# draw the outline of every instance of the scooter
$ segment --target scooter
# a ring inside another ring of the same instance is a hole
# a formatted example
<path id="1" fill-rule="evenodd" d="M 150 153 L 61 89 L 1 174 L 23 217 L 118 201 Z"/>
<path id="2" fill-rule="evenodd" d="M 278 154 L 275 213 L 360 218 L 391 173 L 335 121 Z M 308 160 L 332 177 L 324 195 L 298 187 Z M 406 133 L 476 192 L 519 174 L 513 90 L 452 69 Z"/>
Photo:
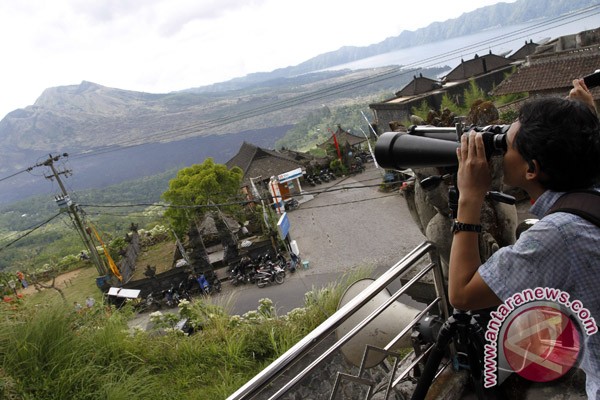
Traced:
<path id="1" fill-rule="evenodd" d="M 153 292 L 150 292 L 139 304 L 137 308 L 139 312 L 143 312 L 153 310 L 157 310 L 162 308 L 162 306 L 161 302 L 154 298 L 154 296 Z"/>
<path id="2" fill-rule="evenodd" d="M 266 266 L 257 270 L 256 282 L 258 287 L 262 288 L 271 283 L 274 282 L 278 284 L 283 284 L 285 277 L 285 272 L 278 264 L 271 263 Z"/>
<path id="3" fill-rule="evenodd" d="M 292 252 L 290 252 L 290 261 L 287 261 L 284 256 L 280 253 L 278 253 L 276 257 L 277 259 L 277 264 L 285 271 L 286 269 L 293 273 L 295 272 L 297 267 L 299 263 L 299 257 L 297 256 Z"/>
<path id="4" fill-rule="evenodd" d="M 179 304 L 180 300 L 180 296 L 178 292 L 175 290 L 174 285 L 171 285 L 169 289 L 163 291 L 164 297 L 163 296 L 163 301 L 166 305 L 166 306 L 170 308 L 175 307 Z"/>
<path id="5" fill-rule="evenodd" d="M 299 207 L 299 203 L 296 199 L 292 198 L 286 202 L 284 207 L 286 211 L 288 211 L 296 209 Z"/>
<path id="6" fill-rule="evenodd" d="M 243 279 L 240 279 L 242 276 L 239 269 L 239 265 L 235 265 L 229 272 L 229 278 L 232 283 L 234 286 L 238 286 L 239 284 L 244 282 Z"/>
<path id="7" fill-rule="evenodd" d="M 211 284 L 204 274 L 200 274 L 196 279 L 200 287 L 201 293 L 205 295 L 209 295 L 215 293 L 215 292 L 220 293 L 221 291 L 221 284 L 215 274 Z"/>

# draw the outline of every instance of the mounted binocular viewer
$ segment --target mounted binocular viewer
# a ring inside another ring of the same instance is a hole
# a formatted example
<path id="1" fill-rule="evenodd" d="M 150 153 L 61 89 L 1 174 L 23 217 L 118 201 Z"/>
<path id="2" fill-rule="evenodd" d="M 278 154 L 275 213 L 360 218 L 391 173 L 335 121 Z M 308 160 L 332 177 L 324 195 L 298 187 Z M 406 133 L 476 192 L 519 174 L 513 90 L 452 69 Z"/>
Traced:
<path id="1" fill-rule="evenodd" d="M 486 156 L 488 159 L 494 155 L 503 155 L 507 150 L 506 133 L 511 125 L 492 125 L 484 127 L 472 126 L 467 127 L 459 123 L 453 128 L 418 126 L 411 126 L 407 133 L 387 132 L 381 135 L 376 144 L 374 153 L 377 163 L 384 168 L 393 169 L 399 169 L 433 167 L 454 167 L 458 165 L 456 150 L 460 145 L 460 136 L 472 130 L 482 133 Z"/>

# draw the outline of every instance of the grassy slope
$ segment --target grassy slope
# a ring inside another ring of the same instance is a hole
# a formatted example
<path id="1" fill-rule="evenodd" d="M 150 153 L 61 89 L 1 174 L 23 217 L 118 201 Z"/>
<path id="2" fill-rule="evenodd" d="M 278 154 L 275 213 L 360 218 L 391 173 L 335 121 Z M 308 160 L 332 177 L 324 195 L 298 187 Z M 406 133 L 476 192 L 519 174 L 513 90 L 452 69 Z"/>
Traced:
<path id="1" fill-rule="evenodd" d="M 91 309 L 74 312 L 71 301 L 83 301 L 92 286 L 96 275 L 94 268 L 86 267 L 61 280 L 67 300 L 66 305 L 53 290 L 33 294 L 15 306 L 5 304 L 0 307 L 0 317 L 4 321 L 0 326 L 0 398 L 71 399 L 212 399 L 224 399 L 298 341 L 335 311 L 340 297 L 349 283 L 368 275 L 369 271 L 358 271 L 343 283 L 316 291 L 307 297 L 306 309 L 300 311 L 296 310 L 283 317 L 276 316 L 271 301 L 262 299 L 256 310 L 242 317 L 230 316 L 222 309 L 198 299 L 183 308 L 181 313 L 203 326 L 203 331 L 188 337 L 179 335 L 174 332 L 159 336 L 154 332 L 132 332 L 127 329 L 127 320 L 133 315 L 127 307 L 120 311 L 108 309 L 99 302 Z M 170 326 L 169 318 L 163 318 L 159 324 L 165 327 Z"/>

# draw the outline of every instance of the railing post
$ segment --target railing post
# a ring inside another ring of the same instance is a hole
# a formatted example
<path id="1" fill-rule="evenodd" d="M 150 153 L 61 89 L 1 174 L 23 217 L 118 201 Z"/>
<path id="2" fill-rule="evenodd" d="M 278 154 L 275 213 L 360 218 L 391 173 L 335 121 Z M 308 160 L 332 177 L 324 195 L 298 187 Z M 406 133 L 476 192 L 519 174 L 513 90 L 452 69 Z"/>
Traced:
<path id="1" fill-rule="evenodd" d="M 434 277 L 434 285 L 437 297 L 441 298 L 440 299 L 440 303 L 441 311 L 445 321 L 449 318 L 450 314 L 450 310 L 449 303 L 447 295 L 447 287 L 445 279 L 443 272 L 443 268 L 439 252 L 435 246 L 432 246 L 429 251 L 431 262 L 436 265 L 433 269 Z"/>
<path id="2" fill-rule="evenodd" d="M 281 373 L 300 358 L 311 350 L 345 321 L 378 293 L 403 274 L 416 263 L 434 247 L 433 243 L 425 241 L 414 249 L 401 260 L 386 271 L 372 284 L 348 303 L 339 309 L 335 313 L 262 371 L 231 395 L 227 400 L 243 400 L 252 398 Z M 317 366 L 315 362 L 309 367 L 294 377 L 270 398 L 277 398 L 281 395 L 290 387 L 299 382 L 304 375 Z M 445 302 L 446 297 L 441 286 L 442 294 L 441 299 Z M 430 264 L 429 268 L 433 268 L 435 274 L 436 268 Z M 444 310 L 445 316 L 448 310 Z"/>

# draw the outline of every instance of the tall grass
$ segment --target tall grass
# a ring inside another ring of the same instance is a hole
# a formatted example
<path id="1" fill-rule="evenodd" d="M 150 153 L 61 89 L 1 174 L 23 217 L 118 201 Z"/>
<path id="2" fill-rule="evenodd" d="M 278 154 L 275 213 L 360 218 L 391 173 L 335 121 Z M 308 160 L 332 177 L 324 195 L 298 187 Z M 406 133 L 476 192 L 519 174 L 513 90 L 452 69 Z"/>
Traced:
<path id="1" fill-rule="evenodd" d="M 127 398 L 158 389 L 158 382 L 155 377 L 147 373 L 148 369 L 139 357 L 132 356 L 127 345 L 127 336 L 122 332 L 126 322 L 117 313 L 107 312 L 99 307 L 88 312 L 96 315 L 92 320 L 88 314 L 85 318 L 66 307 L 61 301 L 40 307 L 30 309 L 23 307 L 18 310 L 18 317 L 7 315 L 7 310 L 3 311 L 5 321 L 0 328 L 0 359 L 3 372 L 12 378 L 14 390 L 22 395 L 22 398 L 45 399 L 78 399 Z"/>
<path id="2" fill-rule="evenodd" d="M 41 306 L 22 304 L 15 309 L 0 308 L 0 399 L 128 399 L 224 399 L 336 311 L 340 299 L 346 287 L 357 279 L 368 276 L 370 272 L 363 268 L 348 275 L 339 283 L 308 292 L 305 307 L 296 309 L 284 316 L 277 316 L 272 301 L 262 298 L 256 310 L 241 316 L 232 316 L 226 311 L 233 298 L 219 305 L 202 300 L 182 304 L 180 313 L 202 329 L 190 337 L 170 328 L 180 316 L 156 316 L 157 328 L 148 332 L 129 329 L 127 322 L 130 312 L 113 310 L 100 304 L 78 313 L 61 301 L 51 302 Z"/>

